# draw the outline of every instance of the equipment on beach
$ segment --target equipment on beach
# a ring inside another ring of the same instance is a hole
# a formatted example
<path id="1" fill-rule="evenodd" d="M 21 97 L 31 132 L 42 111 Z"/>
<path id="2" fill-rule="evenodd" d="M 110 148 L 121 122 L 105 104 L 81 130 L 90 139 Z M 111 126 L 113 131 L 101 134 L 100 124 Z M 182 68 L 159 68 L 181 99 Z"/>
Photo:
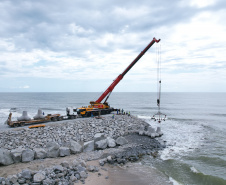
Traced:
<path id="1" fill-rule="evenodd" d="M 78 108 L 78 114 L 82 116 L 83 117 L 90 117 L 92 113 L 95 117 L 95 115 L 104 114 L 111 113 L 114 109 L 110 107 L 110 106 L 107 102 L 108 99 L 111 94 L 111 93 L 115 87 L 122 79 L 126 74 L 139 60 L 146 52 L 156 41 L 157 44 L 160 40 L 161 39 L 157 40 L 156 38 L 153 38 L 153 39 L 147 46 L 133 61 L 124 71 L 121 75 L 120 73 L 119 75 L 105 91 L 96 101 L 90 101 L 90 105 L 87 107 L 82 107 Z M 105 99 L 103 103 L 101 103 L 103 99 Z"/>
<path id="2" fill-rule="evenodd" d="M 48 114 L 45 116 L 44 117 L 44 113 L 39 109 L 37 114 L 33 117 L 35 119 L 30 119 L 32 118 L 28 117 L 27 111 L 23 111 L 23 113 L 21 117 L 17 118 L 17 121 L 12 121 L 12 112 L 10 112 L 8 118 L 5 123 L 11 127 L 17 127 L 27 125 L 37 124 L 42 123 L 49 122 L 54 121 L 52 122 L 65 120 L 76 119 L 77 117 L 77 109 L 76 109 L 72 107 L 67 107 L 66 110 L 66 115 L 54 114 Z M 37 125 L 33 127 L 38 127 Z M 31 128 L 33 128 L 32 126 Z"/>
<path id="3" fill-rule="evenodd" d="M 33 128 L 44 127 L 47 125 L 43 124 L 39 124 L 37 125 L 32 125 L 27 128 L 31 128 L 29 129 Z"/>

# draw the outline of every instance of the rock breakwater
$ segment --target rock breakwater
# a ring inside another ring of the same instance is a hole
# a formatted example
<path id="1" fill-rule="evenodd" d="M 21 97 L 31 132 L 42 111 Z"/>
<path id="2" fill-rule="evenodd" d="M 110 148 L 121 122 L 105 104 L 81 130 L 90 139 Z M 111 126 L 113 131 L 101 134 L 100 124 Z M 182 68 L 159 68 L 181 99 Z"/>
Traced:
<path id="1" fill-rule="evenodd" d="M 102 133 L 107 136 L 114 138 L 134 132 L 137 132 L 139 129 L 148 125 L 147 123 L 133 116 L 117 115 L 113 120 L 110 116 L 104 116 L 103 119 L 96 119 L 92 118 L 82 119 L 78 119 L 71 121 L 66 121 L 60 124 L 59 123 L 53 124 L 46 124 L 46 127 L 33 129 L 23 128 L 14 129 L 0 133 L 1 140 L 0 141 L 0 147 L 8 150 L 12 150 L 18 148 L 18 146 L 31 149 L 36 148 L 46 148 L 48 142 L 56 142 L 61 146 L 65 146 L 72 140 L 78 142 L 85 142 L 93 140 L 95 133 Z"/>
<path id="2" fill-rule="evenodd" d="M 70 158 L 69 161 L 64 161 L 56 164 L 52 166 L 43 168 L 38 170 L 31 170 L 27 168 L 16 174 L 10 175 L 6 177 L 0 177 L 0 183 L 5 184 L 28 184 L 45 185 L 64 184 L 66 185 L 75 183 L 79 181 L 85 183 L 86 178 L 92 173 L 99 172 L 100 169 L 103 169 L 104 165 L 108 164 L 113 166 L 118 165 L 123 165 L 129 162 L 133 162 L 137 161 L 144 155 L 151 155 L 155 157 L 160 149 L 161 150 L 164 146 L 160 145 L 156 140 L 151 138 L 147 136 L 141 136 L 135 133 L 134 134 L 130 134 L 124 137 L 127 142 L 126 144 L 113 148 L 108 148 L 104 150 L 95 150 L 90 152 L 77 154 L 74 158 Z M 100 159 L 96 165 L 87 165 L 88 162 L 97 159 Z M 59 161 L 65 158 L 57 158 Z M 97 175 L 99 176 L 102 174 L 98 173 Z"/>
<path id="3" fill-rule="evenodd" d="M 160 129 L 157 129 L 158 133 L 149 125 L 144 121 L 133 116 L 122 115 L 118 115 L 113 118 L 110 116 L 105 116 L 100 119 L 89 118 L 63 122 L 60 124 L 47 124 L 47 126 L 43 128 L 27 129 L 29 128 L 20 128 L 14 129 L 0 133 L 0 165 L 8 165 L 22 162 L 27 163 L 36 159 L 42 160 L 48 158 L 66 157 L 72 155 L 79 156 L 79 159 L 87 161 L 99 159 L 99 163 L 102 167 L 105 163 L 114 164 L 124 164 L 129 161 L 136 161 L 143 155 L 152 155 L 158 150 L 164 147 L 153 138 L 162 134 Z M 80 170 L 76 167 L 65 164 L 67 167 L 63 165 L 58 166 L 58 170 L 55 170 L 55 167 L 42 171 L 32 172 L 28 179 L 24 178 L 20 178 L 23 172 L 1 180 L 10 184 L 11 184 L 15 181 L 17 184 L 25 180 L 30 183 L 43 184 L 65 183 L 69 184 L 80 179 L 83 180 L 87 177 L 87 169 Z M 91 167 L 95 171 L 99 168 Z M 58 179 L 57 183 L 54 179 Z"/>

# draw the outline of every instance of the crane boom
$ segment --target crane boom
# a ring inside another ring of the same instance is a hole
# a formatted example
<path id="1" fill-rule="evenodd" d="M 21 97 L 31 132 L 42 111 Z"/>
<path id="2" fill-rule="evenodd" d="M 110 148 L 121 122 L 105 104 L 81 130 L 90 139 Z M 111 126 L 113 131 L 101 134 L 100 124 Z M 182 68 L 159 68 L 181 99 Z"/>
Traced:
<path id="1" fill-rule="evenodd" d="M 101 103 L 102 100 L 106 97 L 107 97 L 105 101 L 105 104 L 108 98 L 109 98 L 110 94 L 113 90 L 115 87 L 121 80 L 126 74 L 136 63 L 146 52 L 156 41 L 157 43 L 161 40 L 160 39 L 158 40 L 154 37 L 153 39 L 147 46 L 133 61 L 124 71 L 121 75 L 120 73 L 119 75 L 113 82 L 105 91 L 95 102 L 96 103 Z"/>

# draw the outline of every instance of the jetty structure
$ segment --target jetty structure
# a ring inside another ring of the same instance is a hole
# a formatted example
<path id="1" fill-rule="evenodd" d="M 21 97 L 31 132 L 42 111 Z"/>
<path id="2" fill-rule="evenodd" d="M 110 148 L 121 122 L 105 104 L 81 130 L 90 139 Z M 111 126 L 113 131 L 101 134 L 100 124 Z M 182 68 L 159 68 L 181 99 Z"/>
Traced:
<path id="1" fill-rule="evenodd" d="M 84 181 L 89 177 L 89 173 L 94 173 L 101 169 L 106 163 L 112 165 L 122 165 L 128 162 L 133 162 L 137 161 L 144 155 L 149 155 L 155 157 L 158 155 L 158 151 L 166 147 L 154 138 L 159 137 L 163 134 L 160 129 L 156 130 L 143 120 L 131 115 L 116 115 L 113 119 L 111 115 L 104 115 L 99 119 L 91 118 L 82 119 L 66 120 L 59 124 L 56 122 L 48 123 L 45 127 L 41 127 L 30 129 L 26 127 L 19 127 L 0 132 L 0 183 L 7 184 L 28 183 L 53 184 L 61 182 L 72 183 L 80 181 Z M 12 164 L 16 165 L 18 170 L 16 174 L 12 173 L 3 173 L 5 168 L 9 168 Z M 94 166 L 84 164 L 94 160 L 98 160 L 98 164 Z M 28 170 L 28 167 L 36 171 Z M 29 177 L 25 175 L 30 173 Z M 50 166 L 50 161 L 53 161 Z M 36 167 L 30 167 L 34 165 Z"/>

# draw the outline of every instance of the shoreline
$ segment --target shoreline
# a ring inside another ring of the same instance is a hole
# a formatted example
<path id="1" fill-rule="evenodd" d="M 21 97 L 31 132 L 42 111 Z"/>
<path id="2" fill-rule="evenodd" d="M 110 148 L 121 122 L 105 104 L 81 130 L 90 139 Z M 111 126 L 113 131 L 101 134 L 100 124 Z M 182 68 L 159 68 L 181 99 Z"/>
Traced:
<path id="1" fill-rule="evenodd" d="M 94 160 L 90 161 L 86 161 L 87 165 L 92 165 L 100 167 L 98 172 L 89 172 L 87 177 L 84 181 L 86 185 L 97 185 L 101 184 L 108 185 L 135 185 L 139 184 L 140 185 L 145 185 L 149 184 L 152 185 L 170 185 L 174 184 L 169 180 L 169 177 L 153 168 L 142 165 L 140 161 L 131 163 L 129 162 L 123 166 L 119 165 L 113 165 L 107 164 L 101 167 L 98 163 L 98 160 Z M 51 162 L 49 161 L 44 165 L 42 164 L 44 161 L 40 163 L 39 161 L 33 162 L 33 164 L 17 164 L 13 166 L 4 167 L 5 172 L 10 171 L 11 173 L 7 176 L 14 175 L 16 171 L 19 173 L 24 169 L 28 169 L 33 171 L 37 171 L 42 170 L 47 167 L 49 167 L 54 164 L 54 165 L 59 164 L 59 159 L 55 159 Z M 79 181 L 75 183 L 79 185 L 84 184 L 83 181 Z M 66 161 L 70 161 L 68 158 Z"/>

